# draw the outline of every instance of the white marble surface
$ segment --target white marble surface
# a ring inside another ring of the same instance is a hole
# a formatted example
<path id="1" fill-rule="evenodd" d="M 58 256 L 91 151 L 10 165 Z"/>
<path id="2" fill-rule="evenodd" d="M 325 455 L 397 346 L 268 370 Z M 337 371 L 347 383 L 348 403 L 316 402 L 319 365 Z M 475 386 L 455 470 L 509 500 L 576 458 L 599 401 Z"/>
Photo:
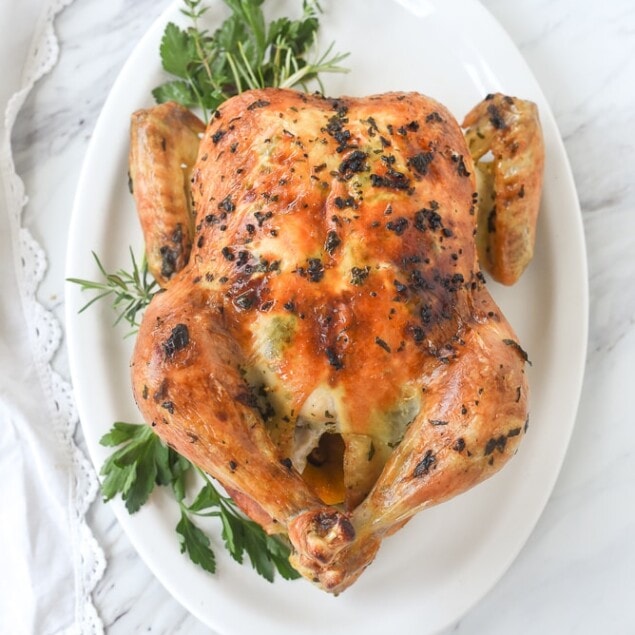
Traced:
<path id="1" fill-rule="evenodd" d="M 587 242 L 591 307 L 589 351 L 579 414 L 564 466 L 546 509 L 519 558 L 490 593 L 443 635 L 566 633 L 584 634 L 635 634 L 635 615 L 631 606 L 635 584 L 635 500 L 632 491 L 635 480 L 635 421 L 629 396 L 635 383 L 635 195 L 633 172 L 635 158 L 635 4 L 630 0 L 582 1 L 559 0 L 483 0 L 525 56 L 551 104 L 568 151 L 580 197 Z M 129 52 L 157 15 L 170 3 L 166 0 L 77 0 L 58 17 L 57 29 L 62 51 L 57 68 L 36 87 L 19 119 L 13 139 L 18 171 L 24 179 L 30 198 L 24 221 L 49 254 L 49 271 L 40 289 L 40 301 L 63 321 L 63 288 L 65 245 L 71 207 L 83 154 L 103 101 Z M 171 598 L 136 555 L 108 507 L 97 501 L 90 512 L 90 524 L 108 556 L 108 568 L 93 597 L 109 635 L 143 632 L 196 635 L 210 632 Z M 63 347 L 56 359 L 56 367 L 67 376 L 66 356 Z"/>

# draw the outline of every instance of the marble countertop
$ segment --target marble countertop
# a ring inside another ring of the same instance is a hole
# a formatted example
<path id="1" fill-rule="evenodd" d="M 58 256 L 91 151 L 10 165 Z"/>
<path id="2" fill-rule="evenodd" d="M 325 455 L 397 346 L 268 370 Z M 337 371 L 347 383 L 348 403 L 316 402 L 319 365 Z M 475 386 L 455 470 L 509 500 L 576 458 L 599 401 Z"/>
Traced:
<path id="1" fill-rule="evenodd" d="M 635 194 L 632 167 L 635 161 L 635 7 L 631 0 L 581 1 L 574 4 L 566 0 L 482 0 L 522 51 L 551 105 L 568 152 L 580 198 L 587 244 L 591 308 L 588 357 L 579 413 L 564 465 L 548 504 L 531 537 L 510 569 L 481 602 L 444 634 L 635 633 L 635 616 L 630 606 L 635 585 L 635 505 L 632 491 L 635 480 L 635 420 L 627 398 L 635 382 Z M 78 172 L 96 119 L 115 77 L 137 41 L 165 7 L 169 0 L 75 0 L 56 20 L 61 53 L 57 67 L 36 86 L 18 120 L 12 139 L 17 168 L 31 197 L 23 220 L 48 254 L 49 270 L 40 288 L 40 301 L 63 321 L 64 249 Z M 93 597 L 109 635 L 143 632 L 196 635 L 210 632 L 167 593 L 135 553 L 108 506 L 97 500 L 89 512 L 89 523 L 106 553 L 108 568 Z M 69 376 L 63 347 L 55 361 L 58 371 Z"/>

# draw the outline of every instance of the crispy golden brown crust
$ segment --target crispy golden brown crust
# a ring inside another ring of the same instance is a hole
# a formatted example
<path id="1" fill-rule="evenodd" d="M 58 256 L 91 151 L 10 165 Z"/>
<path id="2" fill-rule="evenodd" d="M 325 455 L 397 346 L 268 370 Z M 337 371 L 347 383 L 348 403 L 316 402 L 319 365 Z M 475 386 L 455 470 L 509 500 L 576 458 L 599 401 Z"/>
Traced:
<path id="1" fill-rule="evenodd" d="M 544 165 L 544 146 L 537 108 L 534 103 L 498 93 L 490 95 L 467 114 L 463 123 L 470 152 L 481 175 L 477 245 L 481 264 L 497 281 L 507 285 L 516 283 L 533 257 L 537 222 L 541 201 Z M 487 153 L 491 153 L 491 161 L 480 161 Z"/>
<path id="2" fill-rule="evenodd" d="M 184 107 L 169 102 L 149 110 L 140 110 L 132 114 L 129 166 L 131 185 L 146 244 L 146 254 L 149 270 L 162 287 L 167 286 L 174 274 L 186 265 L 192 247 L 193 220 L 190 208 L 190 173 L 196 159 L 200 136 L 206 127 L 197 117 Z"/>
<path id="3" fill-rule="evenodd" d="M 250 91 L 225 103 L 203 137 L 191 181 L 196 216 L 194 244 L 188 265 L 176 274 L 169 289 L 152 300 L 141 326 L 133 360 L 133 387 L 141 411 L 162 438 L 238 494 L 243 509 L 269 530 L 287 532 L 295 548 L 293 562 L 303 575 L 335 593 L 348 587 L 372 560 L 382 539 L 419 510 L 453 497 L 498 470 L 515 451 L 528 411 L 523 355 L 512 330 L 484 286 L 475 251 L 475 185 L 472 162 L 458 124 L 442 105 L 418 94 L 404 93 L 332 100 L 289 90 Z M 345 508 L 325 505 L 301 477 L 308 453 L 323 432 L 340 433 L 344 441 Z"/>

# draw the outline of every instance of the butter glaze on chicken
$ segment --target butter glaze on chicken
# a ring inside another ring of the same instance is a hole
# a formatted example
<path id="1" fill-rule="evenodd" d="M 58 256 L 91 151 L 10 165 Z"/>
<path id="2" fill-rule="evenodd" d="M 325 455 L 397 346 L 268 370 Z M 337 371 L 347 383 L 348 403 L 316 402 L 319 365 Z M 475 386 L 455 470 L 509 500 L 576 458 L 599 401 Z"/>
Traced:
<path id="1" fill-rule="evenodd" d="M 476 254 L 477 197 L 474 165 L 460 127 L 446 108 L 432 99 L 413 93 L 391 93 L 363 98 L 330 99 L 288 90 L 270 89 L 243 93 L 223 104 L 202 136 L 195 166 L 191 166 L 202 127 L 192 115 L 172 103 L 133 115 L 131 172 L 149 254 L 154 252 L 154 273 L 165 288 L 150 303 L 140 328 L 132 363 L 133 392 L 143 416 L 161 438 L 221 482 L 243 510 L 269 532 L 287 534 L 294 550 L 290 561 L 305 577 L 334 594 L 346 589 L 372 561 L 382 541 L 416 513 L 467 490 L 500 469 L 515 452 L 527 422 L 526 353 L 485 286 Z M 190 260 L 180 269 L 171 253 L 188 253 Z M 191 217 L 186 179 L 191 174 Z M 151 224 L 155 212 L 163 217 L 160 225 Z M 158 172 L 155 162 L 174 166 Z"/>

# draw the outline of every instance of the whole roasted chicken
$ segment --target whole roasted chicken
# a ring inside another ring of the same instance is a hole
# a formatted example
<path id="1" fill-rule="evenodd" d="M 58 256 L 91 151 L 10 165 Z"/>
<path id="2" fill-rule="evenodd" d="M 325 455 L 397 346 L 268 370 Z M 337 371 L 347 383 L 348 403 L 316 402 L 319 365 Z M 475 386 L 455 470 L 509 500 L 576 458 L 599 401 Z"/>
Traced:
<path id="1" fill-rule="evenodd" d="M 133 391 L 144 418 L 163 439 L 221 483 L 245 513 L 271 533 L 287 534 L 293 548 L 291 562 L 302 575 L 330 592 L 338 593 L 353 583 L 373 559 L 381 543 L 419 511 L 457 495 L 499 470 L 515 452 L 527 422 L 526 353 L 486 288 L 476 252 L 479 242 L 482 266 L 504 283 L 515 281 L 531 257 L 542 175 L 543 149 L 535 105 L 500 95 L 491 95 L 466 117 L 467 139 L 448 110 L 432 99 L 411 92 L 333 99 L 288 90 L 268 89 L 247 92 L 224 103 L 206 128 L 192 113 L 174 104 L 165 104 L 133 115 L 130 169 L 151 270 L 164 289 L 150 303 L 141 325 L 132 362 Z M 483 193 L 477 194 L 477 170 Z M 491 149 L 492 161 L 480 160 Z"/>

